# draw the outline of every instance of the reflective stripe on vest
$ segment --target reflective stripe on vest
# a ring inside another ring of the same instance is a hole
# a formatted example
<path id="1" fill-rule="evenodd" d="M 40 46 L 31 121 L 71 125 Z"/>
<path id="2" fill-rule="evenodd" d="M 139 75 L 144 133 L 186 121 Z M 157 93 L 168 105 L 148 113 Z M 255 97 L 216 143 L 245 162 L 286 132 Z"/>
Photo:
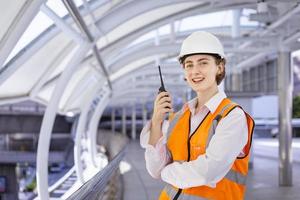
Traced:
<path id="1" fill-rule="evenodd" d="M 218 124 L 224 114 L 225 111 L 232 106 L 234 106 L 233 108 L 235 108 L 235 106 L 233 105 L 239 106 L 236 104 L 231 102 L 224 107 L 222 109 L 216 116 L 213 120 L 212 125 L 209 130 L 209 133 L 208 138 L 206 143 L 206 147 L 207 147 L 211 140 L 213 135 L 215 134 L 215 131 Z M 225 178 L 236 183 L 241 185 L 245 185 L 246 183 L 247 176 L 244 175 L 238 172 L 231 169 L 225 176 L 224 178 Z M 170 123 L 169 127 L 167 131 L 167 139 L 168 139 L 175 126 L 181 117 L 184 113 L 185 109 L 181 109 L 178 113 L 176 113 L 174 118 Z M 165 188 L 165 190 L 169 196 L 173 199 L 177 192 L 172 186 L 168 185 Z M 193 198 L 194 199 L 201 199 L 201 198 L 181 193 L 181 195 L 189 196 L 189 199 Z M 168 152 L 171 158 L 171 154 L 168 150 Z"/>
<path id="2" fill-rule="evenodd" d="M 215 130 L 224 113 L 229 107 L 233 105 L 238 105 L 236 104 L 231 102 L 222 109 L 218 115 L 214 118 L 212 126 L 210 127 L 208 139 L 206 145 L 207 147 L 211 139 L 215 132 Z M 174 118 L 170 123 L 167 132 L 167 139 L 168 139 L 175 126 L 180 118 L 184 113 L 184 109 L 182 109 L 177 113 L 175 114 Z"/>
<path id="3" fill-rule="evenodd" d="M 231 102 L 222 109 L 218 115 L 214 118 L 212 126 L 210 127 L 208 139 L 206 145 L 207 147 L 212 137 L 215 133 L 215 130 L 219 122 L 222 117 L 222 116 L 226 110 L 230 107 L 235 105 L 238 106 L 237 104 Z M 225 176 L 224 178 L 225 178 L 229 180 L 237 183 L 241 185 L 246 185 L 246 182 L 247 176 L 244 175 L 231 169 Z M 233 108 L 235 108 L 234 106 Z"/>
<path id="4" fill-rule="evenodd" d="M 180 118 L 184 113 L 184 109 L 182 109 L 176 113 L 172 121 L 171 121 L 167 130 L 167 139 L 168 139 L 170 134 L 174 128 Z M 167 153 L 170 159 L 171 158 L 173 161 L 172 155 L 167 148 Z M 184 162 L 183 160 L 182 162 Z"/>
<path id="5" fill-rule="evenodd" d="M 246 185 L 246 182 L 247 176 L 240 173 L 231 169 L 225 176 L 224 178 L 225 178 L 237 183 L 238 184 L 242 185 Z"/>
<path id="6" fill-rule="evenodd" d="M 168 195 L 170 199 L 174 199 L 174 198 L 176 195 L 178 191 L 179 190 L 177 190 L 170 185 L 168 183 L 164 188 L 164 190 Z M 208 199 L 204 198 L 197 196 L 187 194 L 183 193 L 181 193 L 179 198 L 177 199 L 180 200 L 206 200 Z"/>
<path id="7" fill-rule="evenodd" d="M 211 139 L 215 132 L 215 130 L 219 122 L 222 117 L 222 116 L 218 114 L 214 119 L 212 123 L 212 126 L 210 128 L 208 138 L 206 142 L 206 147 L 207 147 Z"/>
<path id="8" fill-rule="evenodd" d="M 170 123 L 167 131 L 167 139 L 168 139 L 170 134 L 174 128 L 180 118 L 184 113 L 184 109 L 181 109 L 180 111 L 176 113 L 173 119 Z"/>
<path id="9" fill-rule="evenodd" d="M 224 107 L 223 107 L 221 111 L 217 114 L 212 123 L 213 123 L 211 127 L 210 128 L 208 138 L 206 143 L 206 147 L 208 147 L 208 143 L 209 144 L 212 137 L 215 133 L 215 130 L 224 113 L 230 106 L 236 105 L 236 104 L 231 102 L 231 103 L 228 104 Z"/>

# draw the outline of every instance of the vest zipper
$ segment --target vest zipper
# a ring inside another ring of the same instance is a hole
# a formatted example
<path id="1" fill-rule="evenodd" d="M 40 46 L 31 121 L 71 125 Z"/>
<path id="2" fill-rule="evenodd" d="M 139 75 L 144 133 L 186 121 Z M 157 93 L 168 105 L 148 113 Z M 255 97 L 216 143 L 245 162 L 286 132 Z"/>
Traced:
<path id="1" fill-rule="evenodd" d="M 188 138 L 188 142 L 187 140 L 188 144 L 187 143 L 188 147 L 188 157 L 187 161 L 190 161 L 190 141 L 192 137 L 196 132 L 201 125 L 209 114 L 211 112 L 208 112 L 201 122 L 191 135 Z M 179 189 L 175 196 L 174 196 L 173 200 L 177 200 L 182 192 L 182 189 Z M 190 130 L 191 126 L 190 128 L 191 124 L 191 114 L 190 112 L 189 119 L 189 128 L 188 133 L 189 135 L 191 128 Z"/>
<path id="2" fill-rule="evenodd" d="M 194 131 L 189 137 L 188 140 L 188 157 L 187 161 L 190 161 L 190 141 L 192 137 L 197 131 L 202 124 L 205 120 L 209 114 L 210 113 L 209 111 L 206 115 Z M 190 132 L 191 117 L 191 116 L 190 114 L 189 121 L 189 134 Z"/>

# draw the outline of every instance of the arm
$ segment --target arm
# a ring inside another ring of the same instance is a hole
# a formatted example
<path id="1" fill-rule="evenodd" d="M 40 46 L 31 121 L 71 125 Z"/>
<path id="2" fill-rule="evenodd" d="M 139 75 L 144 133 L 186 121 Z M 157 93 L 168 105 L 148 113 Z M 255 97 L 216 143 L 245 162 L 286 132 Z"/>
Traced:
<path id="1" fill-rule="evenodd" d="M 157 95 L 154 104 L 154 109 L 151 121 L 143 128 L 141 135 L 141 146 L 146 149 L 145 153 L 146 167 L 150 175 L 155 178 L 160 178 L 160 173 L 162 169 L 166 164 L 170 162 L 169 153 L 168 155 L 166 144 L 166 135 L 168 123 L 164 121 L 165 116 L 167 112 L 172 112 L 171 98 L 168 92 L 162 92 Z"/>
<path id="2" fill-rule="evenodd" d="M 240 108 L 236 108 L 220 121 L 204 155 L 200 155 L 196 160 L 181 163 L 175 162 L 165 167 L 161 173 L 161 177 L 164 181 L 180 188 L 186 188 L 204 185 L 215 187 L 216 183 L 220 181 L 227 173 L 230 169 L 237 156 L 241 153 L 244 146 L 246 145 L 248 138 L 247 130 L 248 130 L 245 114 Z"/>
<path id="3" fill-rule="evenodd" d="M 140 139 L 140 143 L 143 148 L 145 148 L 145 154 L 146 168 L 150 175 L 154 178 L 160 178 L 160 174 L 162 169 L 169 163 L 170 163 L 170 157 L 167 151 L 168 151 L 166 145 L 166 132 L 169 123 L 166 121 L 163 122 L 161 133 L 162 135 L 158 140 L 155 145 L 153 145 L 149 144 L 150 135 L 151 121 L 149 121 L 143 129 L 141 133 Z"/>

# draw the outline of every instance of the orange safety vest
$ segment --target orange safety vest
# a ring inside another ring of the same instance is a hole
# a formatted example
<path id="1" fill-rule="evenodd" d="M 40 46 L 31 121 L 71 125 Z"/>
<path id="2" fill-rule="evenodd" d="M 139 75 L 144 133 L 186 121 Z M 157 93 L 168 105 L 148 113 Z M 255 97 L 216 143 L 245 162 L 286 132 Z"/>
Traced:
<path id="1" fill-rule="evenodd" d="M 219 121 L 235 108 L 240 106 L 234 103 L 229 98 L 224 98 L 214 113 L 208 113 L 195 131 L 190 136 L 190 118 L 191 114 L 189 109 L 183 109 L 175 114 L 170 123 L 167 135 L 167 146 L 174 162 L 189 161 L 195 160 L 198 156 L 204 154 L 212 136 Z M 196 200 L 203 199 L 226 200 L 241 200 L 244 198 L 246 177 L 247 177 L 248 171 L 249 154 L 250 150 L 254 125 L 254 121 L 249 114 L 244 111 L 247 119 L 248 129 L 248 141 L 243 150 L 245 154 L 243 157 L 237 157 L 234 162 L 229 172 L 217 183 L 215 189 L 208 186 L 200 186 L 184 189 L 180 189 L 168 184 L 163 190 L 158 200 L 178 200 L 183 199 Z"/>

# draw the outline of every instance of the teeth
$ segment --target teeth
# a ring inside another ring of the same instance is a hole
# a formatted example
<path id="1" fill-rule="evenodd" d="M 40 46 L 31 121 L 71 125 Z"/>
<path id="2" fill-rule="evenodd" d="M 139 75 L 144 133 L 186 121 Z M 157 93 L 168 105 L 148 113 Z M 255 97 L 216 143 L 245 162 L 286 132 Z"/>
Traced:
<path id="1" fill-rule="evenodd" d="M 205 78 L 196 78 L 192 79 L 194 82 L 198 82 L 203 80 Z"/>

